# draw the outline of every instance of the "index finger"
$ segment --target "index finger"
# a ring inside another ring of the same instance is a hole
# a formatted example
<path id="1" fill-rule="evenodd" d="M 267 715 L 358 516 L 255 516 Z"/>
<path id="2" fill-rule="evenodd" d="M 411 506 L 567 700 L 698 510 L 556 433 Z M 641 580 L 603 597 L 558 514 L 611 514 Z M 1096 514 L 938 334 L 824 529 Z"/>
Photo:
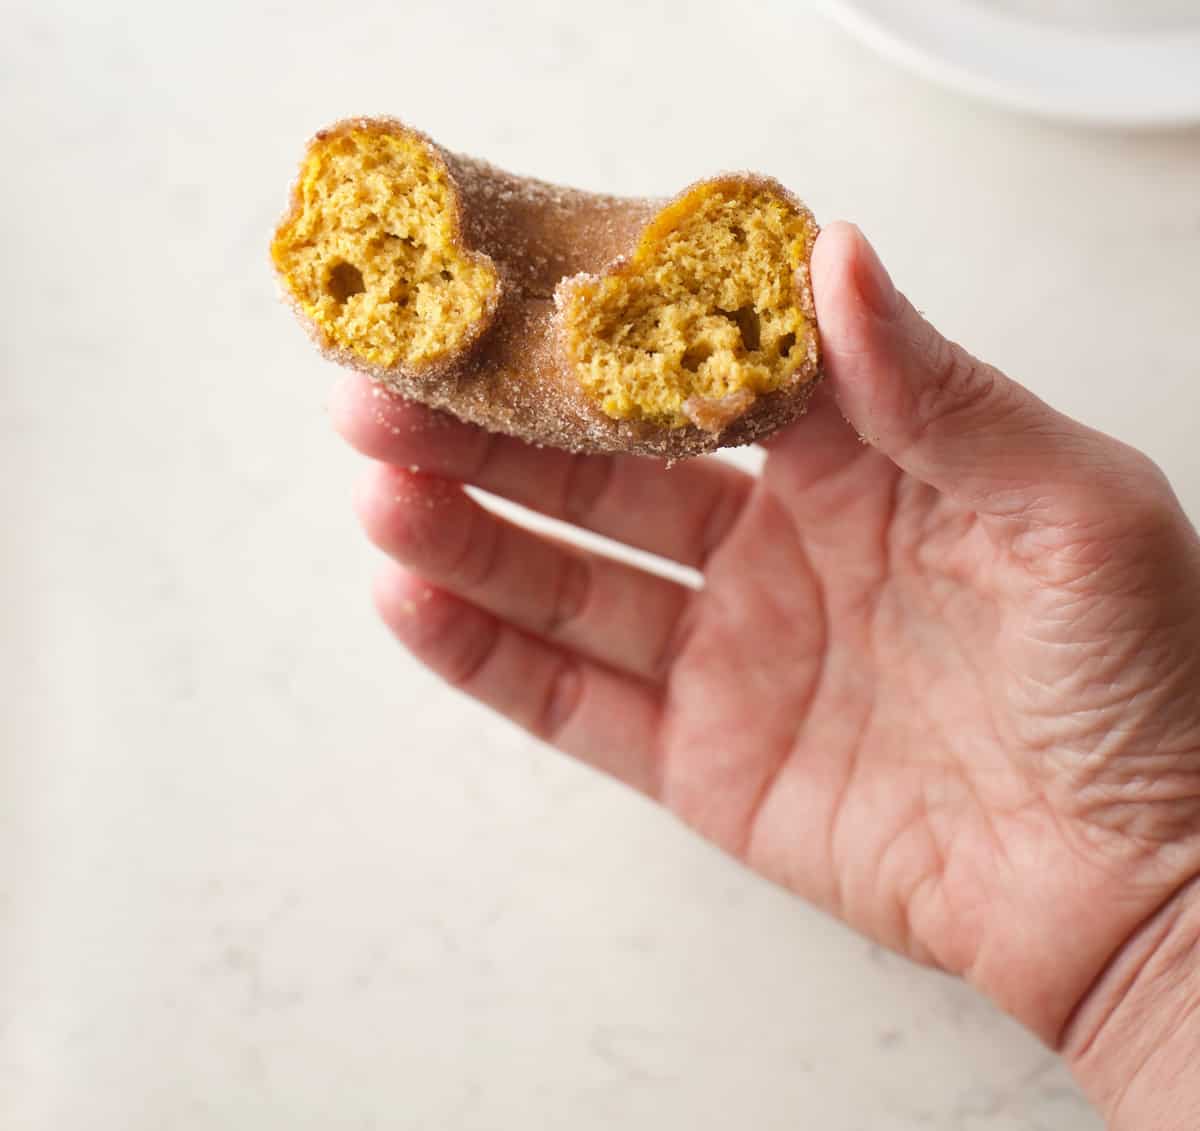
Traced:
<path id="1" fill-rule="evenodd" d="M 577 454 L 532 446 L 514 438 L 488 432 L 421 405 L 387 394 L 363 375 L 351 374 L 336 388 L 329 407 L 336 427 L 346 440 L 369 458 L 467 483 L 550 516 L 694 568 L 701 568 L 735 523 L 754 482 L 753 476 L 712 458 L 691 459 L 673 467 L 645 457 Z"/>

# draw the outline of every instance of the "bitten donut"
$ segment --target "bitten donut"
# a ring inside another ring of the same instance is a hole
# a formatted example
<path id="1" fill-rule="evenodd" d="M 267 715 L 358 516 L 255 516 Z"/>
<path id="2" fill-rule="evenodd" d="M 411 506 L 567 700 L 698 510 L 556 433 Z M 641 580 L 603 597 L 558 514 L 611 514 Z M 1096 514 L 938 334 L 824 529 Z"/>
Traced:
<path id="1" fill-rule="evenodd" d="M 668 202 L 595 195 L 511 175 L 482 162 L 443 150 L 420 133 L 392 119 L 353 119 L 318 133 L 308 147 L 289 209 L 272 240 L 271 257 L 295 308 L 323 350 L 340 362 L 365 371 L 386 388 L 489 429 L 543 444 L 580 452 L 630 452 L 674 459 L 757 440 L 800 415 L 819 374 L 819 344 L 809 280 L 809 257 L 819 228 L 807 208 L 773 179 L 736 173 L 696 183 Z"/>

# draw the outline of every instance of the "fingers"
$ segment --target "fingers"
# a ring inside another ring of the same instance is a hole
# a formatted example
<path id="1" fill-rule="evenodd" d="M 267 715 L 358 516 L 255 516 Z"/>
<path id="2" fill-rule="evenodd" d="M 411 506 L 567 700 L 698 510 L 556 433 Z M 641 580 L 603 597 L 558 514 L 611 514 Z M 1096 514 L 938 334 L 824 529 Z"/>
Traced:
<path id="1" fill-rule="evenodd" d="M 335 391 L 330 410 L 337 428 L 350 443 L 372 459 L 468 483 L 541 512 L 692 567 L 700 568 L 734 524 L 754 480 L 744 473 L 715 459 L 690 460 L 671 469 L 654 460 L 631 457 L 587 456 L 531 446 L 512 438 L 492 434 L 411 402 L 385 395 L 361 375 L 350 375 Z"/>
<path id="2" fill-rule="evenodd" d="M 813 252 L 813 282 L 827 370 L 841 409 L 864 439 L 913 475 L 984 514 L 1026 522 L 1059 520 L 1070 515 L 1071 487 L 1094 488 L 1094 475 L 1104 475 L 1120 445 L 1056 413 L 1027 390 L 939 335 L 895 289 L 870 245 L 855 227 L 841 222 L 824 229 Z"/>
<path id="3" fill-rule="evenodd" d="M 448 682 L 544 740 L 652 796 L 658 792 L 655 747 L 659 710 L 657 696 L 648 686 L 525 633 L 484 610 L 430 585 L 392 565 L 375 583 L 375 600 L 383 620 L 415 657 Z"/>
<path id="4" fill-rule="evenodd" d="M 359 495 L 358 509 L 370 537 L 385 552 L 441 589 L 449 591 L 526 630 L 649 681 L 662 677 L 679 622 L 690 598 L 690 590 L 652 574 L 564 546 L 502 520 L 475 502 L 457 484 L 380 464 L 373 467 Z"/>

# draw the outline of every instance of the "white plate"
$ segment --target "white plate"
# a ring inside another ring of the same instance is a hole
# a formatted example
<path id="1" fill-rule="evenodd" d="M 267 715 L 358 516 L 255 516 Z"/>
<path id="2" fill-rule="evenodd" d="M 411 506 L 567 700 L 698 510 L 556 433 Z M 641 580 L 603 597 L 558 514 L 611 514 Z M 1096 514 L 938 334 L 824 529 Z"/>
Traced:
<path id="1" fill-rule="evenodd" d="M 842 24 L 880 52 L 942 84 L 1015 108 L 1056 118 L 1123 127 L 1176 126 L 1200 122 L 1200 0 L 825 0 L 826 8 Z"/>

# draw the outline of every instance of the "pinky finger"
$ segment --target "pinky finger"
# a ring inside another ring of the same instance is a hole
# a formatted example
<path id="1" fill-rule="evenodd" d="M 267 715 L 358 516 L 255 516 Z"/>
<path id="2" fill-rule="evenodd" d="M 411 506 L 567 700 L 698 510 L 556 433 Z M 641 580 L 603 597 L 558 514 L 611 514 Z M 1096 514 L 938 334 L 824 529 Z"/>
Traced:
<path id="1" fill-rule="evenodd" d="M 380 615 L 396 637 L 421 662 L 453 686 L 509 718 L 540 739 L 651 796 L 657 793 L 656 737 L 660 706 L 656 692 L 648 685 L 525 632 L 458 597 L 435 587 L 391 564 L 377 578 L 373 594 Z"/>

